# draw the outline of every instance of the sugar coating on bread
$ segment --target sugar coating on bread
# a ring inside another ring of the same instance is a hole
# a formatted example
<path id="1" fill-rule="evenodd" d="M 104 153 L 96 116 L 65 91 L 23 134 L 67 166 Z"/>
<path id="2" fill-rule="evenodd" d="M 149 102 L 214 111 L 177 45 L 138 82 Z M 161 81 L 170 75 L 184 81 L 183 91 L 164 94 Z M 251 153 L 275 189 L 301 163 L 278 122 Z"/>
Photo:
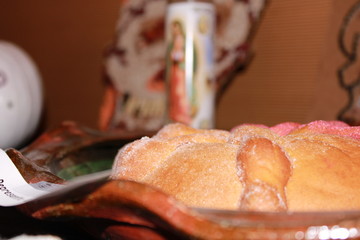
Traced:
<path id="1" fill-rule="evenodd" d="M 169 156 L 163 164 L 145 179 L 145 182 L 158 188 L 191 206 L 198 207 L 226 209 L 235 209 L 239 207 L 240 196 L 242 190 L 242 186 L 236 172 L 236 162 L 237 146 L 232 144 L 224 143 L 195 143 L 193 144 L 186 144 L 179 147 Z"/>
<path id="2" fill-rule="evenodd" d="M 351 210 L 360 209 L 360 190 L 360 182 L 357 176 L 360 170 L 360 144 L 358 140 L 335 135 L 310 133 L 306 134 L 292 135 L 287 137 L 282 147 L 291 161 L 293 170 L 286 189 L 288 204 L 288 208 L 294 211 L 301 211 L 334 210 Z"/>
<path id="3" fill-rule="evenodd" d="M 308 124 L 303 124 L 288 122 L 269 127 L 263 125 L 247 124 L 239 125 L 230 131 L 218 130 L 198 130 L 182 124 L 170 124 L 166 126 L 151 138 L 145 137 L 127 145 L 120 150 L 114 162 L 112 178 L 117 179 L 127 179 L 151 185 L 172 196 L 189 206 L 222 209 L 239 209 L 249 211 L 316 211 L 355 210 L 360 209 L 360 181 L 358 175 L 360 171 L 360 127 L 351 127 L 342 122 L 334 121 L 316 121 Z"/>
<path id="4" fill-rule="evenodd" d="M 355 139 L 360 140 L 360 127 L 354 126 L 348 126 L 346 123 L 337 121 L 316 121 L 308 124 L 301 125 L 291 131 L 289 134 L 297 134 L 303 132 L 324 133 L 322 134 L 337 135 L 347 137 Z"/>
<path id="5" fill-rule="evenodd" d="M 122 148 L 117 155 L 113 168 L 113 174 L 119 178 L 127 179 L 137 181 L 141 181 L 149 174 L 155 170 L 179 147 L 184 144 L 199 143 L 203 142 L 206 143 L 226 143 L 231 133 L 220 130 L 198 130 L 190 128 L 184 125 L 175 124 L 166 127 L 152 138 L 144 137 L 129 144 Z"/>

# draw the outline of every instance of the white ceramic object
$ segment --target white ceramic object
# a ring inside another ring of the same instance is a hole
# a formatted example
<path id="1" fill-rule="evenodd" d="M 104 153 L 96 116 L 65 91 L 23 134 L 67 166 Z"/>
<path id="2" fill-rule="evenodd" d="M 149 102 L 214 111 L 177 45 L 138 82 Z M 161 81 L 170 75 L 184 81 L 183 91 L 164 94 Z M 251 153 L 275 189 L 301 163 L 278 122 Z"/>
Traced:
<path id="1" fill-rule="evenodd" d="M 0 41 L 0 148 L 18 147 L 27 141 L 34 133 L 39 123 L 43 107 L 43 95 L 41 79 L 40 75 L 35 64 L 26 52 L 19 47 L 9 42 Z"/>

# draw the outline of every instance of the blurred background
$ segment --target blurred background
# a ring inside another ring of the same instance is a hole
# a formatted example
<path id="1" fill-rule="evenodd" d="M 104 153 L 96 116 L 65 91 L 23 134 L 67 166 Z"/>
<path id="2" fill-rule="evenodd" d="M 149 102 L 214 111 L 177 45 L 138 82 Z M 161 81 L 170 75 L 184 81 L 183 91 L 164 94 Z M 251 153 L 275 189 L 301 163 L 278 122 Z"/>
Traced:
<path id="1" fill-rule="evenodd" d="M 31 1 L 0 1 L 0 39 L 12 42 L 23 48 L 33 59 L 37 65 L 42 76 L 45 98 L 45 116 L 44 123 L 46 128 L 57 126 L 62 120 L 73 120 L 91 127 L 97 127 L 97 120 L 103 93 L 102 72 L 102 61 L 104 48 L 113 38 L 120 5 L 119 1 L 114 0 L 104 1 L 96 0 L 67 2 L 58 0 L 52 1 L 39 0 Z"/>
<path id="2" fill-rule="evenodd" d="M 339 86 L 336 71 L 345 60 L 338 47 L 337 36 L 343 16 L 356 1 L 314 0 L 270 0 L 256 31 L 252 44 L 254 57 L 246 70 L 238 74 L 236 78 L 219 103 L 217 110 L 217 128 L 229 129 L 235 125 L 246 122 L 259 123 L 271 125 L 286 121 L 306 122 L 317 119 L 335 120 L 339 111 L 347 104 L 347 94 Z M 103 97 L 104 83 L 102 76 L 103 49 L 114 39 L 115 29 L 120 10 L 120 0 L 98 0 L 54 1 L 38 0 L 27 1 L 13 0 L 11 1 L 0 1 L 0 39 L 12 42 L 23 48 L 33 59 L 37 65 L 42 76 L 45 98 L 45 111 L 42 125 L 44 129 L 55 127 L 64 120 L 72 120 L 93 128 L 98 128 L 99 112 Z"/>

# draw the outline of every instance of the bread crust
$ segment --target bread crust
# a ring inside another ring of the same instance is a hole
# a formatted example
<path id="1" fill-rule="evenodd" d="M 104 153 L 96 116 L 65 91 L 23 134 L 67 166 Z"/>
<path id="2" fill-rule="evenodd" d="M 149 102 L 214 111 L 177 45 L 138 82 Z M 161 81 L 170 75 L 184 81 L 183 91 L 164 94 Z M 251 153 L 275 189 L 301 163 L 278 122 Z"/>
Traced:
<path id="1" fill-rule="evenodd" d="M 223 209 L 239 209 L 249 211 L 317 211 L 360 210 L 360 179 L 358 175 L 360 171 L 360 127 L 351 127 L 342 122 L 332 121 L 318 121 L 303 125 L 296 123 L 283 123 L 270 128 L 262 125 L 243 125 L 236 127 L 230 131 L 216 130 L 197 130 L 181 124 L 171 124 L 166 126 L 153 137 L 140 139 L 122 148 L 114 162 L 112 178 L 119 179 L 127 179 L 145 183 L 157 188 L 190 206 Z"/>

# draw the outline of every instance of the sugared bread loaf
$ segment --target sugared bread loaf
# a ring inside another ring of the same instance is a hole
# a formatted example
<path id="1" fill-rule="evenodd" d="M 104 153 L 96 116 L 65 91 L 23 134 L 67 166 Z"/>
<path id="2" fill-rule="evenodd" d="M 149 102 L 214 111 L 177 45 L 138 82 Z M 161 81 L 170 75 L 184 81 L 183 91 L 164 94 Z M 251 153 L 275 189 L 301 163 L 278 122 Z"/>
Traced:
<path id="1" fill-rule="evenodd" d="M 318 121 L 303 125 L 295 123 L 283 123 L 270 128 L 262 125 L 241 125 L 229 131 L 217 130 L 197 130 L 181 124 L 170 124 L 166 126 L 151 138 L 145 137 L 127 145 L 120 150 L 114 162 L 112 178 L 137 181 L 156 187 L 189 206 L 209 208 L 256 211 L 323 211 L 360 209 L 360 127 L 351 127 L 342 122 L 332 121 Z"/>

